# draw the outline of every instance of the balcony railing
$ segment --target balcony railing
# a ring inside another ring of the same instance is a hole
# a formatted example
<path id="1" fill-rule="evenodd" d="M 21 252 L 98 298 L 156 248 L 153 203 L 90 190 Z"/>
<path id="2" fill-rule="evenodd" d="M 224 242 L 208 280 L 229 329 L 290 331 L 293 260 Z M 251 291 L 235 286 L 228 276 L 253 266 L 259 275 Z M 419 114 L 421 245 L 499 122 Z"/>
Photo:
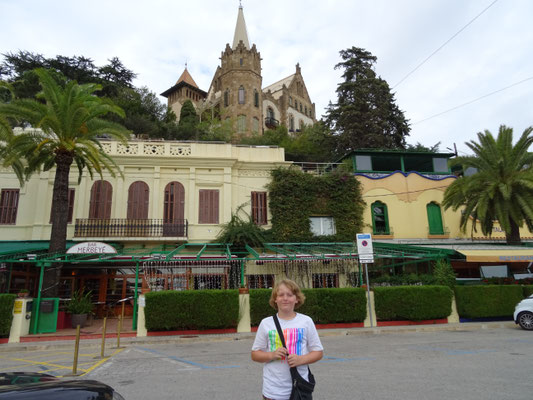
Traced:
<path id="1" fill-rule="evenodd" d="M 75 226 L 74 237 L 153 237 L 188 237 L 188 221 L 185 219 L 172 222 L 166 222 L 161 219 L 76 219 Z"/>
<path id="2" fill-rule="evenodd" d="M 278 127 L 279 123 L 280 122 L 272 117 L 266 117 L 265 120 L 265 126 L 270 129 Z"/>

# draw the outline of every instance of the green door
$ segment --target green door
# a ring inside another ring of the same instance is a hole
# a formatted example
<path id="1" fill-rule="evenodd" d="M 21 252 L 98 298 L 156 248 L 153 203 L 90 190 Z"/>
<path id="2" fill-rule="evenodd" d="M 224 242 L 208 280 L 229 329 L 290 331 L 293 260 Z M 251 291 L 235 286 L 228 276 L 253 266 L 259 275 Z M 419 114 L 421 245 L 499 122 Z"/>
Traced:
<path id="1" fill-rule="evenodd" d="M 441 211 L 440 206 L 434 203 L 429 203 L 427 206 L 427 211 L 429 227 L 429 234 L 434 235 L 444 234 L 443 227 Z"/>

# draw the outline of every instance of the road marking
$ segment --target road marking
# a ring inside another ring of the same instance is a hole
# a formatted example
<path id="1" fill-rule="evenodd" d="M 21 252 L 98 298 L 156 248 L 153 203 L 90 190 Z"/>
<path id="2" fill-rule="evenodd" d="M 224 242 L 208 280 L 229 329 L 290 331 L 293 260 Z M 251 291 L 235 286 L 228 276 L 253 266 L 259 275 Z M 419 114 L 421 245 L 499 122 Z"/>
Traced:
<path id="1" fill-rule="evenodd" d="M 190 365 L 199 369 L 213 369 L 236 368 L 240 368 L 241 366 L 234 365 L 224 366 L 209 366 L 198 363 L 177 357 L 168 355 L 152 349 L 140 347 L 136 347 L 138 349 L 158 355 L 168 359 L 180 362 L 185 364 Z"/>
<path id="2" fill-rule="evenodd" d="M 430 351 L 443 353 L 449 355 L 460 355 L 479 354 L 497 352 L 497 349 L 490 349 L 468 350 L 463 350 L 443 348 L 428 346 L 417 346 L 413 345 L 408 347 L 414 350 L 426 351 Z"/>
<path id="3" fill-rule="evenodd" d="M 371 357 L 366 357 L 346 358 L 340 358 L 328 356 L 325 356 L 319 361 L 320 363 L 325 362 L 323 363 L 336 362 L 359 361 L 371 361 L 376 359 Z"/>
<path id="4" fill-rule="evenodd" d="M 120 348 L 118 349 L 117 349 L 109 356 L 105 358 L 98 362 L 94 365 L 85 371 L 84 375 L 92 371 L 104 363 L 112 357 L 124 350 L 124 348 Z"/>

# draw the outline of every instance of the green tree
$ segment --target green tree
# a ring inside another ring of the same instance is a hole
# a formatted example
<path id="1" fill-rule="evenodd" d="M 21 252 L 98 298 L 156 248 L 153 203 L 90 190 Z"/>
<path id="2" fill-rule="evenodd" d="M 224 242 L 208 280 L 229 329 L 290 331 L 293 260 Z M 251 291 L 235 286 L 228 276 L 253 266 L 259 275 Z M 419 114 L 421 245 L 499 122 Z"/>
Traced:
<path id="1" fill-rule="evenodd" d="M 49 252 L 65 252 L 68 214 L 68 186 L 70 170 L 73 163 L 77 165 L 80 181 L 82 172 L 86 168 L 92 179 L 94 171 L 101 176 L 104 169 L 115 175 L 116 164 L 111 157 L 104 152 L 99 138 L 103 136 L 110 137 L 126 143 L 129 132 L 121 125 L 101 118 L 110 112 L 124 117 L 124 112 L 109 100 L 93 95 L 102 86 L 95 84 L 87 84 L 79 85 L 73 81 L 66 82 L 63 88 L 46 69 L 35 70 L 42 88 L 36 99 L 15 99 L 8 103 L 0 103 L 0 114 L 6 118 L 11 118 L 23 124 L 27 124 L 36 129 L 27 131 L 12 137 L 8 144 L 4 163 L 11 166 L 23 157 L 27 163 L 25 175 L 28 180 L 33 172 L 55 168 L 51 217 L 52 223 Z M 58 268 L 45 275 L 45 288 L 52 288 L 49 294 L 54 295 L 57 290 L 56 284 L 61 270 Z"/>
<path id="2" fill-rule="evenodd" d="M 521 239 L 519 229 L 525 223 L 530 232 L 533 232 L 533 153 L 527 152 L 533 141 L 533 127 L 526 128 L 519 139 L 513 146 L 513 129 L 501 124 L 496 140 L 490 131 L 486 130 L 477 134 L 479 143 L 472 141 L 465 143 L 473 152 L 474 156 L 464 157 L 459 157 L 453 160 L 453 164 L 462 166 L 464 172 L 468 168 L 474 168 L 477 172 L 469 176 L 462 176 L 457 179 L 447 188 L 444 196 L 443 205 L 446 209 L 451 207 L 454 211 L 463 207 L 460 223 L 461 228 L 465 231 L 472 217 L 472 232 L 476 231 L 478 221 L 484 235 L 491 235 L 494 221 L 498 221 L 506 236 L 507 244 L 521 244 Z"/>
<path id="3" fill-rule="evenodd" d="M 326 123 L 337 137 L 337 144 L 336 149 L 339 156 L 359 148 L 376 148 L 401 149 L 405 147 L 405 139 L 409 134 L 410 128 L 408 122 L 403 113 L 395 103 L 394 95 L 391 91 L 388 83 L 376 74 L 373 68 L 377 58 L 364 49 L 353 47 L 339 52 L 343 62 L 336 64 L 335 69 L 344 69 L 342 77 L 344 81 L 339 84 L 336 91 L 338 98 L 335 104 L 329 104 L 326 113 Z"/>
<path id="4" fill-rule="evenodd" d="M 180 118 L 178 126 L 177 138 L 183 140 L 198 140 L 199 138 L 200 132 L 198 128 L 199 121 L 198 116 L 195 109 L 193 103 L 189 100 L 187 100 L 183 103 L 180 114 Z"/>

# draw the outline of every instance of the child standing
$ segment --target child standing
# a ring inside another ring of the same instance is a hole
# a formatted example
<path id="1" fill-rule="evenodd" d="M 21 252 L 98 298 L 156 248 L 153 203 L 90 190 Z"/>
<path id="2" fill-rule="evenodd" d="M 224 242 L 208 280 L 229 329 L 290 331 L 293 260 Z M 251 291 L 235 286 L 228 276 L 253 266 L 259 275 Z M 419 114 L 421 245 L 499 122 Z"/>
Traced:
<path id="1" fill-rule="evenodd" d="M 277 312 L 278 318 L 284 335 L 287 348 L 283 348 L 272 316 L 264 318 L 259 325 L 254 343 L 252 347 L 251 357 L 253 361 L 264 363 L 263 370 L 263 398 L 269 400 L 286 400 L 290 397 L 292 386 L 290 367 L 297 367 L 299 374 L 308 381 L 308 365 L 321 359 L 323 355 L 323 348 L 314 324 L 311 318 L 305 315 L 293 311 L 304 303 L 305 297 L 296 283 L 288 278 L 275 283 L 269 303 Z"/>

